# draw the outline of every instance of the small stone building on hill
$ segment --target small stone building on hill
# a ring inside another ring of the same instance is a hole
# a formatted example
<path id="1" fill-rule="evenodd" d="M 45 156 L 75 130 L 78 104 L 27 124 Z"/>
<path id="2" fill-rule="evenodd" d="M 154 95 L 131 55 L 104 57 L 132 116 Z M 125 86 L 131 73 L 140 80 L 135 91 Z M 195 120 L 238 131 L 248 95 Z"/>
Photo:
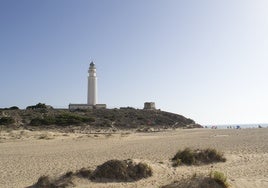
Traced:
<path id="1" fill-rule="evenodd" d="M 155 103 L 156 102 L 145 102 L 144 105 L 144 110 L 156 110 Z"/>

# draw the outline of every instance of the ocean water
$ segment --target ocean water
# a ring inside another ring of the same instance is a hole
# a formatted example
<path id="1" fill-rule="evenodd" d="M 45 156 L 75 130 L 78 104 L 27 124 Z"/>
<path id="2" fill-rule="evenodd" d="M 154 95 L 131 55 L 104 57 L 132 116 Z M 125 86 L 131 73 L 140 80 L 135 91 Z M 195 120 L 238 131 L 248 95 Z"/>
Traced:
<path id="1" fill-rule="evenodd" d="M 230 128 L 235 129 L 239 128 L 243 129 L 250 128 L 259 128 L 260 125 L 263 128 L 268 128 L 268 124 L 230 124 L 228 125 L 205 125 L 204 127 L 206 126 L 208 128 L 213 128 L 217 127 L 217 129 L 226 129 Z"/>

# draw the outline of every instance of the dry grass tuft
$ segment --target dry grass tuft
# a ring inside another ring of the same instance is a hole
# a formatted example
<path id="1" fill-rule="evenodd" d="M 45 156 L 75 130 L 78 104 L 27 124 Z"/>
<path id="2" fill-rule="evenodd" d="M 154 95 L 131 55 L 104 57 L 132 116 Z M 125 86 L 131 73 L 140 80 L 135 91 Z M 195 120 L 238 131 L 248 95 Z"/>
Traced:
<path id="1" fill-rule="evenodd" d="M 209 176 L 199 175 L 195 174 L 191 177 L 177 181 L 168 185 L 163 186 L 162 188 L 228 188 L 229 186 L 228 182 L 227 184 L 227 179 L 225 175 L 222 173 L 217 171 L 209 173 Z"/>

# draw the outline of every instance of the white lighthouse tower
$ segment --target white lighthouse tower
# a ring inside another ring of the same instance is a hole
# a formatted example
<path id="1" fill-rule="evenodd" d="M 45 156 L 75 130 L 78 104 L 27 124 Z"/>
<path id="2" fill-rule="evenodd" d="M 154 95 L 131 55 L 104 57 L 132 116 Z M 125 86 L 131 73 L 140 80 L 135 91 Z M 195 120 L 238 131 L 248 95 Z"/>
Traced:
<path id="1" fill-rule="evenodd" d="M 81 110 L 90 109 L 104 109 L 106 108 L 106 104 L 98 104 L 97 101 L 98 101 L 97 96 L 97 83 L 96 68 L 94 63 L 92 62 L 91 61 L 88 71 L 89 75 L 88 76 L 88 89 L 87 104 L 69 104 L 69 110 L 71 111 L 79 109 Z"/>
<path id="2" fill-rule="evenodd" d="M 88 72 L 89 73 L 88 80 L 88 94 L 87 103 L 88 105 L 92 105 L 93 106 L 97 104 L 97 83 L 96 68 L 94 63 L 92 62 L 91 61 L 90 66 Z"/>

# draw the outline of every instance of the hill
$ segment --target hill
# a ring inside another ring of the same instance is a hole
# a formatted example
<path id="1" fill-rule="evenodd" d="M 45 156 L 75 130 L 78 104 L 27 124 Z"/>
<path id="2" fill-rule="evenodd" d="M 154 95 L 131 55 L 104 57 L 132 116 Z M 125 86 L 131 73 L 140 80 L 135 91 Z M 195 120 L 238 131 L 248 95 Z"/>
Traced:
<path id="1" fill-rule="evenodd" d="M 1 127 L 9 127 L 14 129 L 17 128 L 38 128 L 42 129 L 51 128 L 64 128 L 77 127 L 83 128 L 87 127 L 96 128 L 132 129 L 136 129 L 161 128 L 194 128 L 201 127 L 200 125 L 196 124 L 193 120 L 177 114 L 162 111 L 158 110 L 143 110 L 131 108 L 115 109 L 105 109 L 83 110 L 79 110 L 71 112 L 66 109 L 59 109 L 45 108 L 35 109 L 29 108 L 24 110 L 16 109 L 4 109 L 0 110 L 0 123 Z"/>

